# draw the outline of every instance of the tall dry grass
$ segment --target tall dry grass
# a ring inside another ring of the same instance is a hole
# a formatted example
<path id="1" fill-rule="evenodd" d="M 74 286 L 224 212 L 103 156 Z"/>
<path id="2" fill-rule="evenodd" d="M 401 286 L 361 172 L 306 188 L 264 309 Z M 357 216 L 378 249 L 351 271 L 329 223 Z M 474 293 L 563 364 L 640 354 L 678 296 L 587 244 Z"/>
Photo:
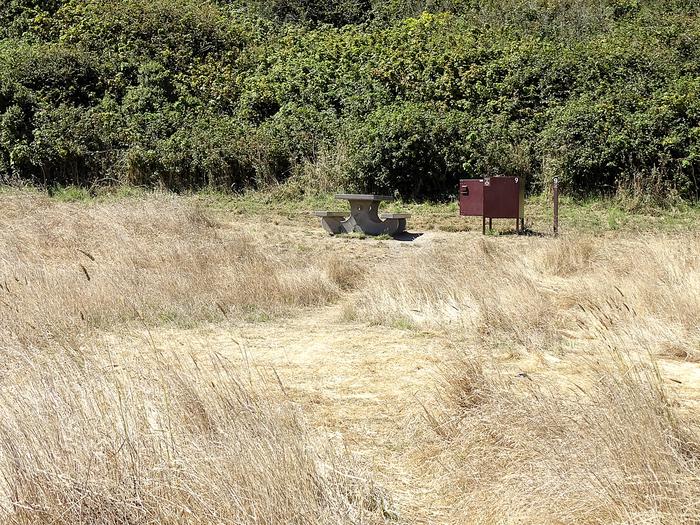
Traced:
<path id="1" fill-rule="evenodd" d="M 188 364 L 155 355 L 143 356 L 131 361 L 99 354 L 98 349 L 88 349 L 89 355 L 3 346 L 5 371 L 0 386 L 0 520 L 6 523 L 107 524 L 140 523 L 189 523 L 294 524 L 381 523 L 385 504 L 381 494 L 346 457 L 308 434 L 297 410 L 268 387 L 255 389 L 246 379 L 246 372 L 224 362 Z"/>
<path id="2" fill-rule="evenodd" d="M 22 338 L 43 334 L 51 338 L 69 338 L 94 328 L 111 327 L 118 323 L 133 321 L 146 324 L 168 322 L 190 324 L 197 321 L 218 320 L 261 312 L 267 317 L 291 311 L 295 308 L 326 303 L 336 298 L 346 283 L 334 281 L 333 258 L 313 260 L 274 251 L 273 243 L 256 240 L 253 234 L 234 230 L 210 217 L 200 208 L 185 199 L 165 196 L 115 203 L 74 204 L 56 203 L 40 196 L 16 194 L 3 196 L 0 218 L 0 273 L 1 277 L 0 308 L 4 328 Z"/>
<path id="3" fill-rule="evenodd" d="M 286 313 L 290 308 L 324 303 L 335 298 L 348 283 L 332 259 L 311 263 L 270 251 L 252 236 L 236 233 L 181 198 L 151 197 L 126 203 L 58 204 L 36 195 L 3 195 L 0 223 L 0 345 L 4 361 L 0 373 L 0 522 L 21 524 L 34 523 L 239 523 L 244 524 L 383 523 L 387 506 L 381 494 L 348 457 L 311 435 L 295 407 L 285 399 L 283 390 L 264 378 L 253 380 L 251 370 L 215 355 L 205 363 L 186 354 L 164 355 L 154 347 L 148 354 L 112 353 L 98 344 L 99 329 L 117 330 L 132 323 L 148 328 L 163 322 L 187 323 L 246 315 L 253 310 L 272 315 Z"/>
<path id="4" fill-rule="evenodd" d="M 349 314 L 369 320 L 442 332 L 469 356 L 450 365 L 443 394 L 432 418 L 438 441 L 432 454 L 439 484 L 452 500 L 454 523 L 697 523 L 700 519 L 700 435 L 697 423 L 667 392 L 655 362 L 658 356 L 692 362 L 700 357 L 700 237 L 696 235 L 594 238 L 575 235 L 558 239 L 477 239 L 468 235 L 418 251 L 391 265 L 367 288 L 358 292 Z"/>
<path id="5" fill-rule="evenodd" d="M 439 462 L 447 469 L 455 523 L 628 524 L 696 524 L 700 515 L 700 443 L 696 428 L 679 416 L 654 366 L 633 357 L 601 352 L 578 366 L 576 375 L 565 378 L 539 374 L 521 375 L 498 366 L 485 369 L 481 359 L 470 358 L 455 366 L 449 377 L 447 404 L 440 424 L 436 427 L 442 437 Z"/>
<path id="6" fill-rule="evenodd" d="M 600 339 L 600 334 L 627 350 L 642 350 L 657 354 L 672 354 L 689 360 L 700 359 L 700 234 L 666 236 L 659 234 L 641 238 L 619 237 L 597 239 L 586 236 L 575 236 L 558 239 L 479 239 L 460 237 L 448 244 L 438 244 L 404 259 L 398 266 L 393 260 L 366 289 L 359 291 L 349 314 L 388 324 L 398 321 L 423 329 L 447 331 L 453 337 L 474 337 L 477 345 L 524 354 L 548 352 L 560 354 L 579 346 L 585 351 L 591 341 Z"/>

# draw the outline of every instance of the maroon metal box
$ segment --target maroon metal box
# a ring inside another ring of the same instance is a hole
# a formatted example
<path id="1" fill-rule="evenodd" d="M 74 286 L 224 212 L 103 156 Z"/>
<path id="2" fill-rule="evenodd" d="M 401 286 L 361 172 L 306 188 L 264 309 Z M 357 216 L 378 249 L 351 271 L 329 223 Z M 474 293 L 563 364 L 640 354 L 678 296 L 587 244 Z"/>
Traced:
<path id="1" fill-rule="evenodd" d="M 486 219 L 489 219 L 489 229 L 494 218 L 505 218 L 516 219 L 516 232 L 524 231 L 524 206 L 525 180 L 521 177 L 513 177 L 500 176 L 483 179 L 461 179 L 459 186 L 459 202 L 460 216 L 481 216 L 483 220 L 483 228 L 485 233 Z"/>
<path id="2" fill-rule="evenodd" d="M 484 180 L 483 217 L 488 218 L 490 223 L 492 218 L 507 218 L 516 219 L 516 231 L 519 232 L 524 228 L 525 179 L 521 177 L 514 177 L 498 176 Z"/>
<path id="3" fill-rule="evenodd" d="M 482 216 L 484 208 L 484 179 L 462 179 L 459 184 L 459 207 L 461 216 Z"/>
<path id="4" fill-rule="evenodd" d="M 484 183 L 484 194 L 483 215 L 488 218 L 515 218 L 520 219 L 524 217 L 524 188 L 523 179 L 519 177 L 511 177 L 499 176 L 486 179 Z"/>

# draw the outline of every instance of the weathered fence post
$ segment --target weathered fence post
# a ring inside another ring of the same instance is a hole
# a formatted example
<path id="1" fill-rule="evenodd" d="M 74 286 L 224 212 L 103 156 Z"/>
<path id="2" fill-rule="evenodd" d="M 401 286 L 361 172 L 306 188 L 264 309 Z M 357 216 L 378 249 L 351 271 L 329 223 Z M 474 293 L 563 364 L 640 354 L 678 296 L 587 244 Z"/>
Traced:
<path id="1" fill-rule="evenodd" d="M 553 182 L 553 232 L 555 236 L 559 234 L 559 198 L 558 177 L 554 177 Z"/>

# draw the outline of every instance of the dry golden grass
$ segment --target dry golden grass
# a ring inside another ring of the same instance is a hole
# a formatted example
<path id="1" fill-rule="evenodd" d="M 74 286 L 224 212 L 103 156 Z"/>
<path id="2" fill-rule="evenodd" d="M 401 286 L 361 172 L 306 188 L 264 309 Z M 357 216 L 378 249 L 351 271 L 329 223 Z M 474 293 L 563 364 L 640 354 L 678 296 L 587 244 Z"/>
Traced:
<path id="1" fill-rule="evenodd" d="M 119 330 L 134 322 L 147 328 L 165 322 L 182 324 L 262 313 L 268 316 L 288 313 L 291 308 L 323 304 L 337 297 L 348 281 L 330 259 L 316 263 L 271 253 L 253 237 L 236 234 L 181 198 L 154 197 L 115 204 L 61 205 L 38 196 L 4 195 L 0 222 L 0 349 L 4 357 L 0 380 L 0 521 L 7 523 L 105 523 L 243 523 L 247 524 L 376 523 L 385 521 L 385 501 L 345 454 L 310 436 L 297 408 L 285 399 L 283 391 L 265 378 L 253 382 L 251 370 L 231 364 L 217 354 L 205 363 L 188 357 L 186 349 L 176 355 L 164 355 L 153 346 L 147 354 L 110 353 L 98 344 L 99 329 Z"/>
<path id="2" fill-rule="evenodd" d="M 541 374 L 516 374 L 501 368 L 486 370 L 473 357 L 456 366 L 450 378 L 447 410 L 437 428 L 441 436 L 440 464 L 449 471 L 449 496 L 454 506 L 453 522 L 482 524 L 503 523 L 573 524 L 644 523 L 667 524 L 696 523 L 700 514 L 700 446 L 697 431 L 677 415 L 654 367 L 619 354 L 600 352 L 592 362 L 580 363 L 576 376 L 551 378 Z"/>
<path id="3" fill-rule="evenodd" d="M 687 234 L 678 236 L 648 235 L 641 238 L 610 237 L 594 240 L 589 237 L 570 236 L 559 239 L 500 239 L 461 237 L 448 244 L 438 244 L 396 263 L 392 261 L 373 281 L 371 286 L 359 291 L 353 315 L 388 324 L 400 319 L 419 328 L 445 331 L 453 336 L 468 337 L 484 348 L 526 354 L 551 352 L 558 355 L 579 347 L 588 353 L 590 341 L 599 340 L 602 333 L 620 349 L 686 355 L 690 360 L 700 356 L 700 234 Z"/>
<path id="4" fill-rule="evenodd" d="M 213 321 L 255 314 L 270 317 L 300 307 L 324 304 L 337 298 L 342 288 L 347 286 L 346 277 L 334 270 L 334 260 L 304 260 L 297 254 L 277 254 L 265 243 L 229 229 L 186 200 L 170 196 L 154 197 L 118 203 L 82 204 L 59 204 L 42 197 L 18 194 L 3 197 L 3 212 L 0 216 L 0 272 L 3 290 L 0 312 L 4 327 L 24 339 L 42 334 L 52 338 L 68 338 L 94 328 L 103 328 L 130 321 L 142 323 L 167 322 L 190 324 L 197 321 Z"/>
<path id="5" fill-rule="evenodd" d="M 383 520 L 383 500 L 370 481 L 350 472 L 349 459 L 309 437 L 297 411 L 268 388 L 258 392 L 246 379 L 245 372 L 222 362 L 185 364 L 153 354 L 129 361 L 89 350 L 91 355 L 3 346 L 5 370 L 1 384 L 0 465 L 2 494 L 0 516 L 5 523 L 106 523 L 247 523 L 295 524 L 378 523 Z"/>
<path id="6" fill-rule="evenodd" d="M 429 233 L 413 243 L 322 237 L 294 225 L 231 224 L 188 199 L 155 195 L 117 202 L 59 203 L 37 195 L 3 194 L 0 218 L 0 346 L 4 359 L 0 375 L 0 523 L 266 523 L 446 523 L 697 523 L 700 519 L 700 444 L 695 405 L 679 397 L 662 368 L 670 362 L 680 372 L 700 359 L 700 236 L 696 233 L 593 236 L 574 234 L 560 238 L 485 238 L 472 234 Z M 248 354 L 236 356 L 222 340 L 244 325 L 273 368 L 246 365 Z M 383 471 L 398 479 L 392 486 L 403 508 L 416 514 L 398 516 L 367 470 L 373 457 L 395 462 Z M 434 403 L 414 394 L 432 390 L 433 347 L 455 357 L 443 363 L 443 382 Z M 412 331 L 367 327 L 365 321 L 421 330 L 430 350 L 408 352 Z M 136 333 L 151 335 L 138 351 L 126 345 Z M 328 435 L 359 451 L 356 459 L 329 442 Z M 201 337 L 212 325 L 189 330 L 195 324 L 219 322 L 213 338 Z M 162 342 L 171 332 L 183 336 L 171 345 Z M 343 309 L 352 323 L 333 318 Z M 197 351 L 181 344 L 196 337 Z M 417 512 L 411 497 L 427 508 Z M 338 302 L 339 309 L 315 308 Z M 417 418 L 425 407 L 427 424 Z"/>
<path id="7" fill-rule="evenodd" d="M 648 235 L 641 238 L 616 237 L 595 239 L 574 235 L 558 239 L 486 239 L 467 237 L 445 242 L 392 263 L 351 303 L 351 316 L 392 325 L 402 319 L 402 324 L 449 335 L 469 355 L 450 366 L 442 401 L 430 418 L 438 436 L 432 454 L 438 487 L 452 503 L 455 523 L 693 523 L 700 521 L 700 437 L 694 406 L 689 417 L 669 395 L 655 365 L 657 357 L 693 361 L 700 355 L 700 235 L 686 234 L 676 236 Z"/>

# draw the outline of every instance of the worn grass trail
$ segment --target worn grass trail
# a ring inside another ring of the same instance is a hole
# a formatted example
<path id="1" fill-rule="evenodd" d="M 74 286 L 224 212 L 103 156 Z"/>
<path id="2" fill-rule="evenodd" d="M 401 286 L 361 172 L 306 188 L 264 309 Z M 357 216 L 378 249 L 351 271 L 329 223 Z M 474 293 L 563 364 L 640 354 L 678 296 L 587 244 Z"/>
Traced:
<path id="1" fill-rule="evenodd" d="M 442 331 L 420 330 L 403 326 L 374 325 L 347 315 L 359 293 L 347 290 L 334 305 L 301 308 L 289 317 L 268 318 L 253 313 L 248 320 L 184 328 L 158 329 L 126 341 L 123 333 L 113 336 L 112 345 L 137 351 L 154 348 L 179 356 L 186 355 L 198 363 L 221 358 L 249 365 L 254 374 L 251 380 L 280 385 L 279 393 L 298 406 L 308 427 L 318 441 L 348 451 L 360 464 L 360 476 L 363 472 L 377 484 L 377 501 L 397 523 L 418 524 L 455 523 L 448 487 L 450 483 L 449 466 L 432 468 L 439 459 L 439 446 L 428 421 L 435 406 L 438 385 L 442 379 L 442 369 L 462 346 L 471 351 L 466 336 L 458 346 Z M 314 257 L 327 253 L 362 266 L 365 283 L 361 288 L 363 294 L 372 287 L 374 273 L 412 254 L 421 256 L 437 245 L 450 249 L 465 249 L 482 239 L 475 234 L 431 232 L 410 243 L 343 238 L 333 239 L 306 228 L 285 225 L 264 240 L 273 253 L 291 250 Z M 666 385 L 683 399 L 682 411 L 694 411 L 700 400 L 700 369 L 695 362 L 660 358 L 659 363 Z M 509 356 L 505 365 L 516 373 L 523 371 L 535 377 L 555 375 L 564 379 L 577 371 L 570 368 L 565 356 L 551 363 L 536 353 Z M 528 239 L 507 239 L 527 247 Z"/>
<path id="2" fill-rule="evenodd" d="M 188 329 L 171 329 L 152 332 L 141 343 L 179 355 L 184 351 L 201 364 L 217 355 L 236 362 L 246 361 L 266 384 L 279 382 L 280 394 L 298 405 L 313 433 L 321 441 L 346 450 L 358 460 L 362 468 L 377 484 L 379 498 L 386 495 L 387 514 L 396 517 L 397 522 L 415 524 L 449 523 L 454 520 L 442 481 L 438 477 L 442 469 L 430 469 L 432 442 L 429 420 L 443 367 L 457 351 L 453 342 L 445 333 L 379 325 L 348 319 L 348 305 L 355 303 L 355 292 L 349 291 L 335 305 L 301 309 L 292 317 L 209 325 Z M 386 268 L 411 253 L 418 255 L 436 245 L 452 246 L 456 234 L 461 245 L 481 238 L 469 233 L 458 234 L 429 233 L 412 243 L 318 237 L 306 240 L 304 230 L 287 227 L 289 243 L 316 242 L 315 250 L 331 250 L 348 260 L 361 254 L 368 287 L 372 287 L 372 274 L 381 267 Z M 695 363 L 660 358 L 659 363 L 669 388 L 678 391 L 687 410 L 693 410 L 700 398 L 700 367 Z M 548 364 L 531 355 L 510 357 L 508 365 L 516 372 L 522 370 L 534 375 L 568 375 L 566 363 Z M 124 348 L 124 339 L 116 338 L 115 343 Z M 279 249 L 287 249 L 288 243 L 280 243 Z"/>
<path id="3" fill-rule="evenodd" d="M 179 343 L 197 354 L 216 352 L 233 359 L 246 358 L 266 376 L 271 369 L 278 375 L 286 396 L 299 405 L 320 439 L 328 439 L 350 451 L 372 475 L 380 490 L 391 498 L 400 523 L 440 523 L 445 510 L 434 498 L 433 482 L 422 475 L 413 444 L 422 426 L 422 403 L 429 403 L 444 346 L 441 339 L 420 335 L 410 331 L 343 321 L 340 307 L 326 307 L 277 323 L 248 323 L 229 331 L 215 329 L 203 334 L 169 333 L 170 344 Z"/>
<path id="4" fill-rule="evenodd" d="M 444 505 L 435 495 L 435 482 L 422 471 L 420 456 L 414 444 L 424 425 L 424 406 L 431 403 L 442 356 L 446 350 L 446 342 L 440 338 L 404 330 L 342 320 L 342 307 L 334 306 L 305 311 L 302 315 L 279 322 L 247 322 L 228 329 L 216 324 L 190 330 L 173 329 L 157 332 L 125 342 L 121 336 L 111 340 L 114 346 L 140 351 L 139 344 L 177 355 L 184 351 L 199 364 L 222 358 L 236 362 L 248 361 L 254 371 L 253 381 L 263 378 L 266 383 L 279 380 L 281 394 L 299 406 L 317 439 L 348 451 L 377 484 L 377 492 L 389 515 L 395 516 L 399 523 L 443 523 L 447 512 Z"/>
<path id="5" fill-rule="evenodd" d="M 440 335 L 349 320 L 345 314 L 347 304 L 353 300 L 353 293 L 349 291 L 338 304 L 301 310 L 291 317 L 261 321 L 253 315 L 250 320 L 185 328 L 174 328 L 107 335 L 105 343 L 116 352 L 141 352 L 156 349 L 181 359 L 183 355 L 201 365 L 221 358 L 250 366 L 254 376 L 251 380 L 280 385 L 280 394 L 298 405 L 313 435 L 323 444 L 346 450 L 357 460 L 361 468 L 376 484 L 379 504 L 386 506 L 386 513 L 399 523 L 445 523 L 447 509 L 435 492 L 435 480 L 424 471 L 420 454 L 415 446 L 419 433 L 425 433 L 426 411 L 435 398 L 436 380 L 450 342 Z M 368 256 L 362 260 L 371 266 L 383 264 L 400 257 L 409 249 L 419 250 L 433 242 L 430 233 L 410 247 L 401 244 L 369 240 L 354 240 L 338 243 L 340 252 L 350 256 L 360 242 Z M 292 242 L 298 232 L 290 231 Z M 372 268 L 364 269 L 371 274 Z"/>

